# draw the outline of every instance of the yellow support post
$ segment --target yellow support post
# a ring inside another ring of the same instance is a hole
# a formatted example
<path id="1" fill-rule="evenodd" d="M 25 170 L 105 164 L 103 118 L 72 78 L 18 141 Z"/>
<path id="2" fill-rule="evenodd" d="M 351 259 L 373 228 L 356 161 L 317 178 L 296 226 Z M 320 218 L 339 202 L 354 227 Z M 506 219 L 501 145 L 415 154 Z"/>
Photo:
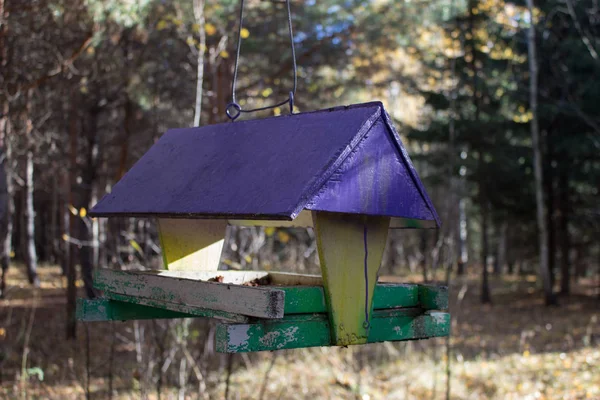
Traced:
<path id="1" fill-rule="evenodd" d="M 160 239 L 165 268 L 169 270 L 206 271 L 216 271 L 218 268 L 223 246 L 227 224 L 227 220 L 183 219 L 172 219 L 160 218 L 158 220 Z"/>
<path id="2" fill-rule="evenodd" d="M 367 343 L 368 339 L 373 295 L 387 239 L 390 217 L 384 217 L 324 212 L 313 212 L 313 219 L 316 236 L 328 310 L 333 344 L 342 346 Z"/>

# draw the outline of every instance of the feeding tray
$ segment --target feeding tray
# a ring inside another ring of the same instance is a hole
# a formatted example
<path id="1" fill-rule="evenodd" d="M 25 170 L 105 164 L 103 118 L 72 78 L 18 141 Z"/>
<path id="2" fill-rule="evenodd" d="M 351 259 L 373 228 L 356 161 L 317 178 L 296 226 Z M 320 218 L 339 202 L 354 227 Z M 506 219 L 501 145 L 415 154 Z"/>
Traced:
<path id="1" fill-rule="evenodd" d="M 168 131 L 89 213 L 96 217 L 153 217 L 157 219 L 165 271 L 135 272 L 99 270 L 94 284 L 105 292 L 108 300 L 80 304 L 82 319 L 109 318 L 134 312 L 125 303 L 139 306 L 139 314 L 159 318 L 169 312 L 227 320 L 218 329 L 218 349 L 225 351 L 247 351 L 322 345 L 350 345 L 385 340 L 405 340 L 447 334 L 449 323 L 446 313 L 432 314 L 425 310 L 440 309 L 439 304 L 432 308 L 416 294 L 417 303 L 404 296 L 429 290 L 424 287 L 376 283 L 389 228 L 435 228 L 439 226 L 439 218 L 381 102 L 373 102 L 300 114 Z M 227 225 L 246 226 L 302 227 L 315 229 L 322 277 L 278 273 L 217 271 Z M 267 339 L 280 336 L 305 339 L 273 343 Z M 318 337 L 295 336 L 294 332 L 312 332 L 312 326 Z M 242 340 L 245 329 L 252 343 Z M 390 304 L 386 293 L 396 293 Z M 105 313 L 92 309 L 104 306 Z M 383 334 L 391 329 L 398 334 Z"/>
<path id="2" fill-rule="evenodd" d="M 224 352 L 258 351 L 332 345 L 323 282 L 321 276 L 253 271 L 182 272 L 158 271 L 116 271 L 101 269 L 95 275 L 95 287 L 103 291 L 105 298 L 90 300 L 80 299 L 78 306 L 78 318 L 85 321 L 96 321 L 204 317 L 218 318 L 223 321 L 217 327 L 217 350 Z M 447 310 L 448 300 L 447 289 L 441 286 L 378 282 L 373 297 L 373 319 L 368 342 L 421 339 L 446 335 L 448 331 L 449 314 L 441 310 Z"/>

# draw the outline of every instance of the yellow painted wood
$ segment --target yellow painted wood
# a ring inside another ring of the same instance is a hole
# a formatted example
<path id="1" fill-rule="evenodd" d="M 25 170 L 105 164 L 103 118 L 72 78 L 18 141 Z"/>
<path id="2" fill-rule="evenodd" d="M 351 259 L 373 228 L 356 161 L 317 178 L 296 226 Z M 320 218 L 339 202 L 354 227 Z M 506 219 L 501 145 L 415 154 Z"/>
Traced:
<path id="1" fill-rule="evenodd" d="M 227 220 L 180 219 L 172 219 L 160 218 L 158 220 L 161 246 L 165 268 L 169 270 L 181 271 L 185 270 L 206 271 L 216 271 L 219 265 L 227 224 Z"/>
<path id="2" fill-rule="evenodd" d="M 341 346 L 367 343 L 369 332 L 365 310 L 365 300 L 369 313 L 369 320 L 372 313 L 372 304 L 373 294 L 387 238 L 390 217 L 371 216 L 321 212 L 314 212 L 313 217 L 326 298 L 328 306 L 332 338 L 334 344 Z M 365 227 L 367 234 L 367 244 L 368 298 L 366 298 L 366 283 L 364 273 L 365 249 L 364 243 Z"/>
<path id="3" fill-rule="evenodd" d="M 311 212 L 307 210 L 302 210 L 295 219 L 291 221 L 283 220 L 229 220 L 229 224 L 235 226 L 251 226 L 274 227 L 312 227 L 313 225 Z"/>

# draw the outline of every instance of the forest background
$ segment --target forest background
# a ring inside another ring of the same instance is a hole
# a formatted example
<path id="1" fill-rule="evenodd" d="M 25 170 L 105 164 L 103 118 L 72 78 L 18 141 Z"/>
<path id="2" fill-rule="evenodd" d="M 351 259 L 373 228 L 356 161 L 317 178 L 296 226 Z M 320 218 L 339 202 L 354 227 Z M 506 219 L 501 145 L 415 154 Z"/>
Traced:
<path id="1" fill-rule="evenodd" d="M 442 219 L 441 230 L 391 232 L 381 273 L 402 281 L 447 283 L 451 288 L 452 338 L 413 343 L 378 344 L 342 349 L 291 350 L 265 354 L 225 356 L 213 352 L 214 325 L 204 320 L 191 320 L 82 324 L 74 320 L 75 297 L 99 295 L 91 286 L 94 268 L 162 267 L 155 222 L 147 219 L 106 220 L 89 218 L 87 211 L 168 128 L 223 123 L 231 92 L 239 3 L 233 0 L 0 0 L 0 295 L 0 396 L 11 398 L 397 398 L 600 398 L 600 6 L 597 0 L 550 0 L 524 3 L 499 0 L 291 0 L 299 78 L 295 112 L 381 99 L 391 114 Z M 293 78 L 284 0 L 247 0 L 246 4 L 238 92 L 241 106 L 263 106 L 287 97 Z M 290 229 L 230 229 L 222 268 L 319 272 L 312 231 Z M 278 115 L 289 111 L 277 108 L 257 116 Z"/>

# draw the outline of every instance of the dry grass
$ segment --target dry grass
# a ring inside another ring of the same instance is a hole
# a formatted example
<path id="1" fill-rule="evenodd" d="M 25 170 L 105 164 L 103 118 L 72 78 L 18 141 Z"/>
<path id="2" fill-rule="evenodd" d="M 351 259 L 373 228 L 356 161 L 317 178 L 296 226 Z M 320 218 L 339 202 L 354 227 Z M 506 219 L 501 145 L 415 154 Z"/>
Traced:
<path id="1" fill-rule="evenodd" d="M 592 282 L 580 282 L 573 297 L 561 299 L 561 307 L 545 308 L 532 280 L 521 278 L 493 280 L 494 306 L 479 306 L 477 282 L 470 278 L 453 283 L 451 292 L 453 323 L 451 366 L 452 399 L 600 399 L 600 309 L 598 297 L 592 296 Z M 136 361 L 133 322 L 109 323 L 79 324 L 77 341 L 65 341 L 64 283 L 57 268 L 44 266 L 41 270 L 42 287 L 35 293 L 27 284 L 25 277 L 14 268 L 10 273 L 8 299 L 0 301 L 0 398 L 85 399 L 86 375 L 86 339 L 89 332 L 91 378 L 89 383 L 92 399 L 108 399 L 108 377 L 111 339 L 115 337 L 113 372 L 113 398 L 157 398 L 153 384 L 141 379 L 145 366 Z M 235 357 L 230 382 L 230 399 L 282 399 L 445 399 L 447 362 L 445 338 L 418 342 L 376 344 L 346 348 L 321 348 L 286 351 Z M 206 386 L 211 398 L 221 399 L 225 390 L 226 357 L 211 354 L 207 360 Z M 195 338 L 205 335 L 206 321 L 193 321 L 190 349 L 196 346 Z M 161 399 L 178 398 L 173 380 L 164 383 Z M 197 398 L 197 383 L 192 373 L 186 393 L 188 398 Z M 24 345 L 29 335 L 29 351 L 24 359 Z M 142 347 L 142 354 L 150 353 L 150 347 Z M 140 323 L 149 330 L 151 322 Z M 28 336 L 30 320 L 32 329 Z"/>

